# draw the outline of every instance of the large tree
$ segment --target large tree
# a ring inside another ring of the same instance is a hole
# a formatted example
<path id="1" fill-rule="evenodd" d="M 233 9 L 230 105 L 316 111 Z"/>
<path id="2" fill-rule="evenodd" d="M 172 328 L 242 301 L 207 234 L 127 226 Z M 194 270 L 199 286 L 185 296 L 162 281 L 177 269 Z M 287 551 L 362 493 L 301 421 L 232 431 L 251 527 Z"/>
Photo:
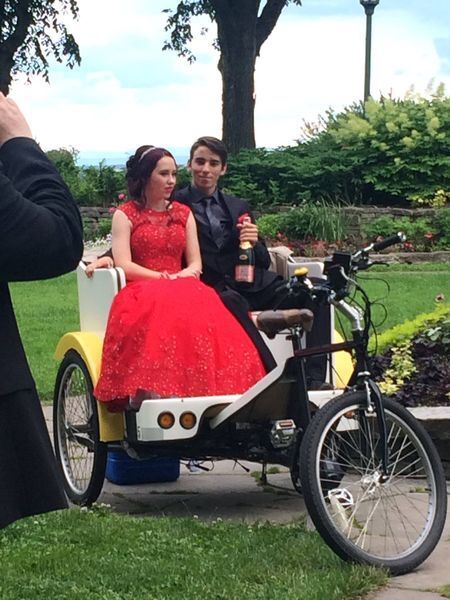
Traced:
<path id="1" fill-rule="evenodd" d="M 72 34 L 69 33 L 62 19 L 63 14 L 68 13 L 75 19 L 78 14 L 78 8 L 76 0 L 0 0 L 0 89 L 4 94 L 8 93 L 13 76 L 21 72 L 30 75 L 41 74 L 48 82 L 48 59 L 51 55 L 59 62 L 65 61 L 70 68 L 81 62 L 79 48 Z"/>
<path id="2" fill-rule="evenodd" d="M 181 0 L 175 10 L 165 9 L 170 15 L 167 22 L 166 31 L 170 32 L 170 38 L 162 49 L 172 49 L 191 62 L 196 59 L 189 47 L 189 43 L 192 39 L 191 18 L 205 13 L 217 26 L 217 39 L 215 45 L 220 53 L 218 68 L 222 77 L 222 104 L 223 126 L 222 137 L 231 152 L 236 152 L 243 148 L 255 148 L 254 112 L 255 102 L 254 75 L 256 59 L 259 55 L 261 47 L 274 28 L 282 11 L 290 2 L 301 6 L 301 0 L 266 0 L 265 3 L 258 0 Z"/>

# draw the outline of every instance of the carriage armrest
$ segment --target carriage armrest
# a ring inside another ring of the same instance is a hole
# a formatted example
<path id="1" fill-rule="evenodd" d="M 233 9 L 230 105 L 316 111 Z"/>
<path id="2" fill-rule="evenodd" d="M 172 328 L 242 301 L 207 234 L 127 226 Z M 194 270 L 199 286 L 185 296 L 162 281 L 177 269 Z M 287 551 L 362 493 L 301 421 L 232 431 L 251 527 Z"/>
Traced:
<path id="1" fill-rule="evenodd" d="M 288 270 L 288 261 L 293 253 L 291 249 L 286 246 L 277 246 L 268 248 L 268 250 L 271 262 L 269 270 L 274 272 L 286 279 L 289 275 Z"/>
<path id="2" fill-rule="evenodd" d="M 271 263 L 269 270 L 276 273 L 285 279 L 287 279 L 292 276 L 297 268 L 302 267 L 308 267 L 308 276 L 315 278 L 323 278 L 323 261 L 317 260 L 305 260 L 301 257 L 294 257 L 291 249 L 286 246 L 268 247 Z"/>
<path id="3" fill-rule="evenodd" d="M 88 278 L 85 273 L 86 265 L 80 261 L 77 271 L 77 276 L 80 322 L 80 330 L 92 332 L 103 338 L 111 304 L 114 297 L 120 289 L 126 285 L 124 272 L 122 268 L 96 269 L 92 278 Z"/>

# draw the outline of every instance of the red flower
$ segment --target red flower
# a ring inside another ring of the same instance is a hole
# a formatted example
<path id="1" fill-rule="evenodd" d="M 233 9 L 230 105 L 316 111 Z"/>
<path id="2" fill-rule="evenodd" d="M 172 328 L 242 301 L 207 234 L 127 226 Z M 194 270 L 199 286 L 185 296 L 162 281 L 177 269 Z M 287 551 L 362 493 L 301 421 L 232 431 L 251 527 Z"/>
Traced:
<path id="1" fill-rule="evenodd" d="M 119 193 L 117 197 L 119 201 L 121 201 L 125 200 L 125 194 L 123 193 Z"/>
<path id="2" fill-rule="evenodd" d="M 248 213 L 242 213 L 244 214 L 240 215 L 237 222 L 240 224 L 243 224 L 246 219 L 249 219 L 250 221 L 250 217 Z"/>
<path id="3" fill-rule="evenodd" d="M 414 247 L 412 243 L 408 242 L 404 242 L 403 247 L 405 251 L 413 251 L 414 249 Z"/>

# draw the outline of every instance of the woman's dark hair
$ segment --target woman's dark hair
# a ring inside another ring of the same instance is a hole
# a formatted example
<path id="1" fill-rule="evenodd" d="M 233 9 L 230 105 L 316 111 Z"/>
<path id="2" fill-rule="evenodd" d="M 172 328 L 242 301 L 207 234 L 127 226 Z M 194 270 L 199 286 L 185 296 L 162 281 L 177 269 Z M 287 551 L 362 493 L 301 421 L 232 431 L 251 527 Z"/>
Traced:
<path id="1" fill-rule="evenodd" d="M 129 197 L 142 207 L 146 205 L 145 190 L 147 182 L 160 159 L 166 156 L 171 158 L 176 162 L 173 156 L 168 150 L 148 145 L 144 145 L 139 147 L 131 157 L 126 161 L 126 179 Z"/>
<path id="2" fill-rule="evenodd" d="M 194 153 L 200 146 L 205 146 L 212 152 L 220 157 L 223 166 L 227 165 L 227 149 L 224 143 L 220 139 L 210 136 L 202 136 L 195 141 L 190 150 L 190 156 L 189 161 L 192 161 Z"/>

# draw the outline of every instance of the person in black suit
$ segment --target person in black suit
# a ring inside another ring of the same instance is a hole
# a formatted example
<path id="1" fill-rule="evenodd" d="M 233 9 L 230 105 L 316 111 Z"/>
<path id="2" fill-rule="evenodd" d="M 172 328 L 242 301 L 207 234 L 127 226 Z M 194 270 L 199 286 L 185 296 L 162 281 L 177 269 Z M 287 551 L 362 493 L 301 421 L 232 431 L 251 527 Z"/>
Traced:
<path id="1" fill-rule="evenodd" d="M 227 171 L 227 149 L 221 140 L 210 136 L 202 136 L 191 146 L 188 168 L 192 176 L 191 184 L 173 194 L 174 199 L 189 206 L 193 212 L 196 221 L 203 268 L 201 280 L 216 289 L 225 305 L 238 319 L 256 346 L 267 370 L 273 369 L 276 363 L 259 332 L 248 315 L 248 311 L 258 311 L 275 308 L 280 299 L 277 291 L 284 281 L 282 277 L 270 271 L 270 256 L 264 241 L 258 233 L 258 229 L 249 204 L 243 199 L 223 193 L 218 186 L 220 177 Z M 244 286 L 234 280 L 234 270 L 238 257 L 239 243 L 244 241 L 252 243 L 255 257 L 255 275 L 253 284 Z M 320 322 L 308 336 L 308 345 L 321 345 L 328 341 L 330 324 L 328 312 L 320 307 L 307 306 L 314 311 Z M 326 360 L 322 358 L 308 360 L 308 382 L 310 389 L 322 387 L 326 372 Z M 111 265 L 111 253 L 90 264 L 87 270 L 88 277 L 98 267 Z M 298 299 L 288 298 L 280 301 L 279 308 L 295 308 L 300 303 Z M 239 218 L 246 214 L 251 218 L 240 223 Z"/>
<path id="2" fill-rule="evenodd" d="M 271 309 L 276 306 L 280 308 L 297 308 L 299 303 L 298 298 L 290 298 L 280 299 L 278 290 L 284 282 L 282 277 L 268 270 L 270 265 L 270 256 L 264 241 L 260 236 L 248 202 L 240 198 L 223 193 L 218 186 L 220 177 L 227 171 L 227 149 L 221 140 L 207 135 L 198 139 L 191 147 L 188 167 L 192 176 L 192 184 L 174 193 L 177 200 L 186 204 L 191 208 L 196 219 L 203 267 L 202 280 L 215 288 L 228 308 L 239 320 L 257 347 L 267 369 L 272 369 L 275 365 L 274 359 L 249 316 L 247 312 Z M 252 242 L 255 258 L 254 283 L 242 285 L 234 280 L 234 269 L 238 258 L 239 242 Z M 321 324 L 308 335 L 308 344 L 312 346 L 326 343 L 329 329 L 329 320 L 328 311 L 311 306 Z M 320 388 L 325 378 L 326 366 L 325 358 L 308 360 L 308 381 L 310 388 Z M 240 217 L 248 214 L 251 220 L 240 223 Z M 211 223 L 211 210 L 213 214 Z"/>
<path id="3" fill-rule="evenodd" d="M 0 378 L 0 528 L 22 517 L 64 508 L 67 504 L 35 385 L 27 363 L 14 315 L 7 282 L 49 278 L 73 270 L 82 256 L 82 225 L 79 213 L 69 191 L 54 167 L 33 139 L 28 124 L 14 101 L 0 93 Z"/>

